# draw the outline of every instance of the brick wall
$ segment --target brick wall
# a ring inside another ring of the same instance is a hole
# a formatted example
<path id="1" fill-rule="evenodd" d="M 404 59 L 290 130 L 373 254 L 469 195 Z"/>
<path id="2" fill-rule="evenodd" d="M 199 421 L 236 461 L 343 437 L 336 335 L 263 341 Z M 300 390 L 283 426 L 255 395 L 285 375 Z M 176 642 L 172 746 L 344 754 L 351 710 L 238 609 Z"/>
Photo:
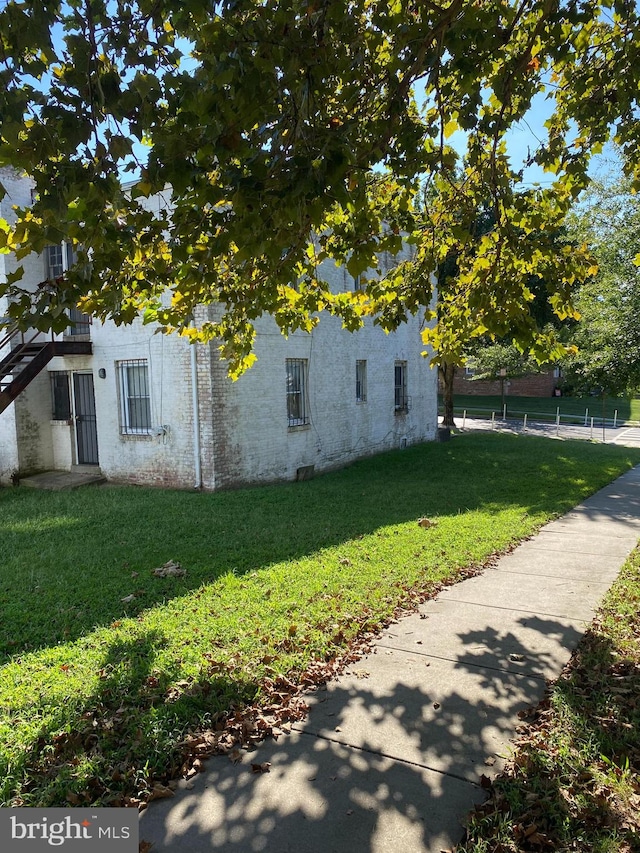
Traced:
<path id="1" fill-rule="evenodd" d="M 364 455 L 435 438 L 437 427 L 437 372 L 422 355 L 421 318 L 417 316 L 388 336 L 369 320 L 361 331 L 351 334 L 342 329 L 340 320 L 326 315 L 312 334 L 296 333 L 285 340 L 271 317 L 257 322 L 256 365 L 236 382 L 229 380 L 215 344 L 196 346 L 198 409 L 196 415 L 201 447 L 202 485 L 209 489 L 252 483 L 295 479 L 298 469 L 312 466 L 318 472 L 336 468 Z M 91 326 L 92 356 L 57 357 L 0 420 L 0 478 L 6 480 L 18 465 L 21 475 L 48 467 L 67 469 L 77 461 L 75 421 L 51 421 L 50 371 L 91 373 L 94 381 L 99 464 L 104 475 L 113 481 L 188 488 L 194 488 L 196 470 L 190 346 L 184 338 L 152 334 L 154 329 L 137 321 L 128 328 L 97 322 Z M 144 358 L 149 371 L 152 430 L 150 435 L 122 435 L 118 361 Z M 308 366 L 309 426 L 288 427 L 285 359 L 306 359 Z M 397 360 L 407 363 L 408 412 L 394 413 L 394 366 Z M 336 292 L 354 287 L 354 281 L 343 268 L 328 266 L 324 270 Z M 32 255 L 25 264 L 25 282 L 34 286 L 45 277 L 43 258 Z M 356 360 L 367 361 L 367 402 L 356 401 Z M 22 191 L 21 203 L 29 204 L 29 184 L 14 182 L 13 202 Z M 202 319 L 215 314 L 215 309 L 198 309 Z M 14 259 L 0 255 L 0 263 L 10 263 Z"/>
<path id="2" fill-rule="evenodd" d="M 553 396 L 553 392 L 559 380 L 555 377 L 552 369 L 538 374 L 530 374 L 521 378 L 506 379 L 504 385 L 505 395 L 512 397 L 534 396 L 538 397 Z M 501 382 L 497 380 L 476 380 L 465 378 L 463 369 L 458 369 L 454 382 L 454 393 L 466 395 L 501 395 Z"/>

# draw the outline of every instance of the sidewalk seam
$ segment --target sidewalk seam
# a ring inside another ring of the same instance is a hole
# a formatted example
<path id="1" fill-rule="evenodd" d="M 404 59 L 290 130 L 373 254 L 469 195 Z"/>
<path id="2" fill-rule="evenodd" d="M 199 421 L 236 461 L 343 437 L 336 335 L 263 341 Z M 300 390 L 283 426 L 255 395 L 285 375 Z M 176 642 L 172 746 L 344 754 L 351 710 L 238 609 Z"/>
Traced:
<path id="1" fill-rule="evenodd" d="M 474 782 L 467 778 L 451 772 L 442 770 L 425 764 L 400 758 L 396 756 L 380 751 L 358 746 L 347 742 L 318 733 L 305 730 L 298 728 L 294 724 L 293 728 L 298 734 L 322 740 L 331 743 L 338 744 L 346 748 L 386 758 L 403 765 L 418 767 L 425 770 L 458 780 L 478 789 L 482 787 L 479 782 Z"/>
<path id="2" fill-rule="evenodd" d="M 488 670 L 492 672 L 496 672 L 528 678 L 533 678 L 541 681 L 546 682 L 547 678 L 543 675 L 483 664 L 479 664 L 472 661 L 463 660 L 459 658 L 452 658 L 425 652 L 416 652 L 395 646 L 379 643 L 378 646 L 407 654 L 412 654 L 444 661 L 463 666 L 471 666 L 478 670 Z"/>
<path id="3" fill-rule="evenodd" d="M 482 608 L 502 610 L 517 613 L 522 613 L 540 617 L 548 617 L 556 619 L 564 619 L 581 622 L 587 624 L 592 620 L 593 615 L 586 618 L 580 616 L 563 613 L 554 613 L 542 612 L 538 610 L 533 610 L 514 607 L 507 607 L 482 603 L 455 598 L 449 598 L 445 597 L 444 593 L 441 593 L 442 597 L 440 600 L 452 603 L 454 602 Z"/>

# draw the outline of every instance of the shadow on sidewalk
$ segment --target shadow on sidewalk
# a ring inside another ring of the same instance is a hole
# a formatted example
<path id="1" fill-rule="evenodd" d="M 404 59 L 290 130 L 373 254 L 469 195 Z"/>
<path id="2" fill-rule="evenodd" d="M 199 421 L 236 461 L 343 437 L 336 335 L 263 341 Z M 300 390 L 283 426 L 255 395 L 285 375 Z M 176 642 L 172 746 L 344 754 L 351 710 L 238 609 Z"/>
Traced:
<path id="1" fill-rule="evenodd" d="M 483 776 L 496 775 L 518 723 L 543 696 L 546 681 L 537 673 L 547 669 L 548 661 L 540 660 L 511 633 L 489 628 L 484 632 L 461 631 L 456 634 L 464 649 L 483 644 L 487 651 L 468 659 L 429 658 L 428 647 L 419 653 L 378 648 L 377 653 L 354 664 L 336 681 L 312 694 L 310 716 L 292 735 L 263 743 L 235 764 L 223 755 L 210 759 L 203 774 L 182 786 L 174 799 L 151 803 L 141 818 L 140 838 L 153 841 L 155 851 L 267 851 L 273 853 L 344 853 L 354 851 L 418 853 L 448 849 L 461 839 L 465 814 L 485 797 Z M 527 624 L 570 648 L 580 633 L 553 619 L 527 618 Z"/>

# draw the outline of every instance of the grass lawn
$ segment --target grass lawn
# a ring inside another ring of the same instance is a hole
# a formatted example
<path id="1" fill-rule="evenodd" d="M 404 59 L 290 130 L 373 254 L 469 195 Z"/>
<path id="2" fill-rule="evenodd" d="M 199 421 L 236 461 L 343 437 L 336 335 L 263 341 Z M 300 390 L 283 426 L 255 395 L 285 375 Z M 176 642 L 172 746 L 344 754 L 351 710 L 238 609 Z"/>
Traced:
<path id="1" fill-rule="evenodd" d="M 458 853 L 516 853 L 533 850 L 578 851 L 597 853 L 632 853 L 640 848 L 640 551 L 635 551 L 606 598 L 593 625 L 580 644 L 561 678 L 551 688 L 549 698 L 538 707 L 536 717 L 523 734 L 507 771 L 495 781 L 490 799 L 475 813 L 468 828 L 466 843 L 457 847 Z"/>
<path id="2" fill-rule="evenodd" d="M 518 436 L 473 434 L 375 457 L 309 482 L 212 494 L 109 487 L 52 493 L 12 488 L 0 489 L 0 533 L 4 548 L 0 569 L 0 804 L 41 805 L 136 802 L 179 771 L 196 732 L 209 732 L 203 741 L 218 749 L 223 733 L 246 705 L 270 706 L 271 721 L 286 722 L 287 693 L 305 681 L 311 668 L 341 657 L 355 639 L 385 623 L 399 607 L 409 607 L 532 532 L 640 461 L 640 450 Z M 188 573 L 182 578 L 154 578 L 151 570 L 171 559 L 180 561 Z M 424 515 L 438 522 L 427 529 L 416 522 Z"/>
<path id="3" fill-rule="evenodd" d="M 588 420 L 593 417 L 595 423 L 602 423 L 603 406 L 601 397 L 510 397 L 506 395 L 504 401 L 507 406 L 507 415 L 522 418 L 525 413 L 531 418 L 542 420 L 554 420 L 559 406 L 562 423 L 584 423 L 585 413 L 588 408 Z M 503 401 L 501 396 L 456 395 L 454 399 L 454 409 L 456 416 L 462 416 L 465 409 L 470 416 L 490 415 L 492 411 L 501 416 L 503 409 Z M 640 398 L 605 398 L 605 418 L 612 421 L 617 410 L 617 422 L 640 422 Z"/>

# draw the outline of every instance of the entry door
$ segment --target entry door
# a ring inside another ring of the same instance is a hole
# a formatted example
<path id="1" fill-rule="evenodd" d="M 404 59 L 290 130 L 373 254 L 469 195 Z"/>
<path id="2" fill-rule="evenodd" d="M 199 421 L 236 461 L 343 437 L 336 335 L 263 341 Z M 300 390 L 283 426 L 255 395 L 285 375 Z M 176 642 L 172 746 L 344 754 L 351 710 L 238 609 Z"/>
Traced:
<path id="1" fill-rule="evenodd" d="M 96 417 L 93 375 L 85 373 L 73 373 L 77 452 L 78 464 L 98 464 L 98 451 Z"/>

